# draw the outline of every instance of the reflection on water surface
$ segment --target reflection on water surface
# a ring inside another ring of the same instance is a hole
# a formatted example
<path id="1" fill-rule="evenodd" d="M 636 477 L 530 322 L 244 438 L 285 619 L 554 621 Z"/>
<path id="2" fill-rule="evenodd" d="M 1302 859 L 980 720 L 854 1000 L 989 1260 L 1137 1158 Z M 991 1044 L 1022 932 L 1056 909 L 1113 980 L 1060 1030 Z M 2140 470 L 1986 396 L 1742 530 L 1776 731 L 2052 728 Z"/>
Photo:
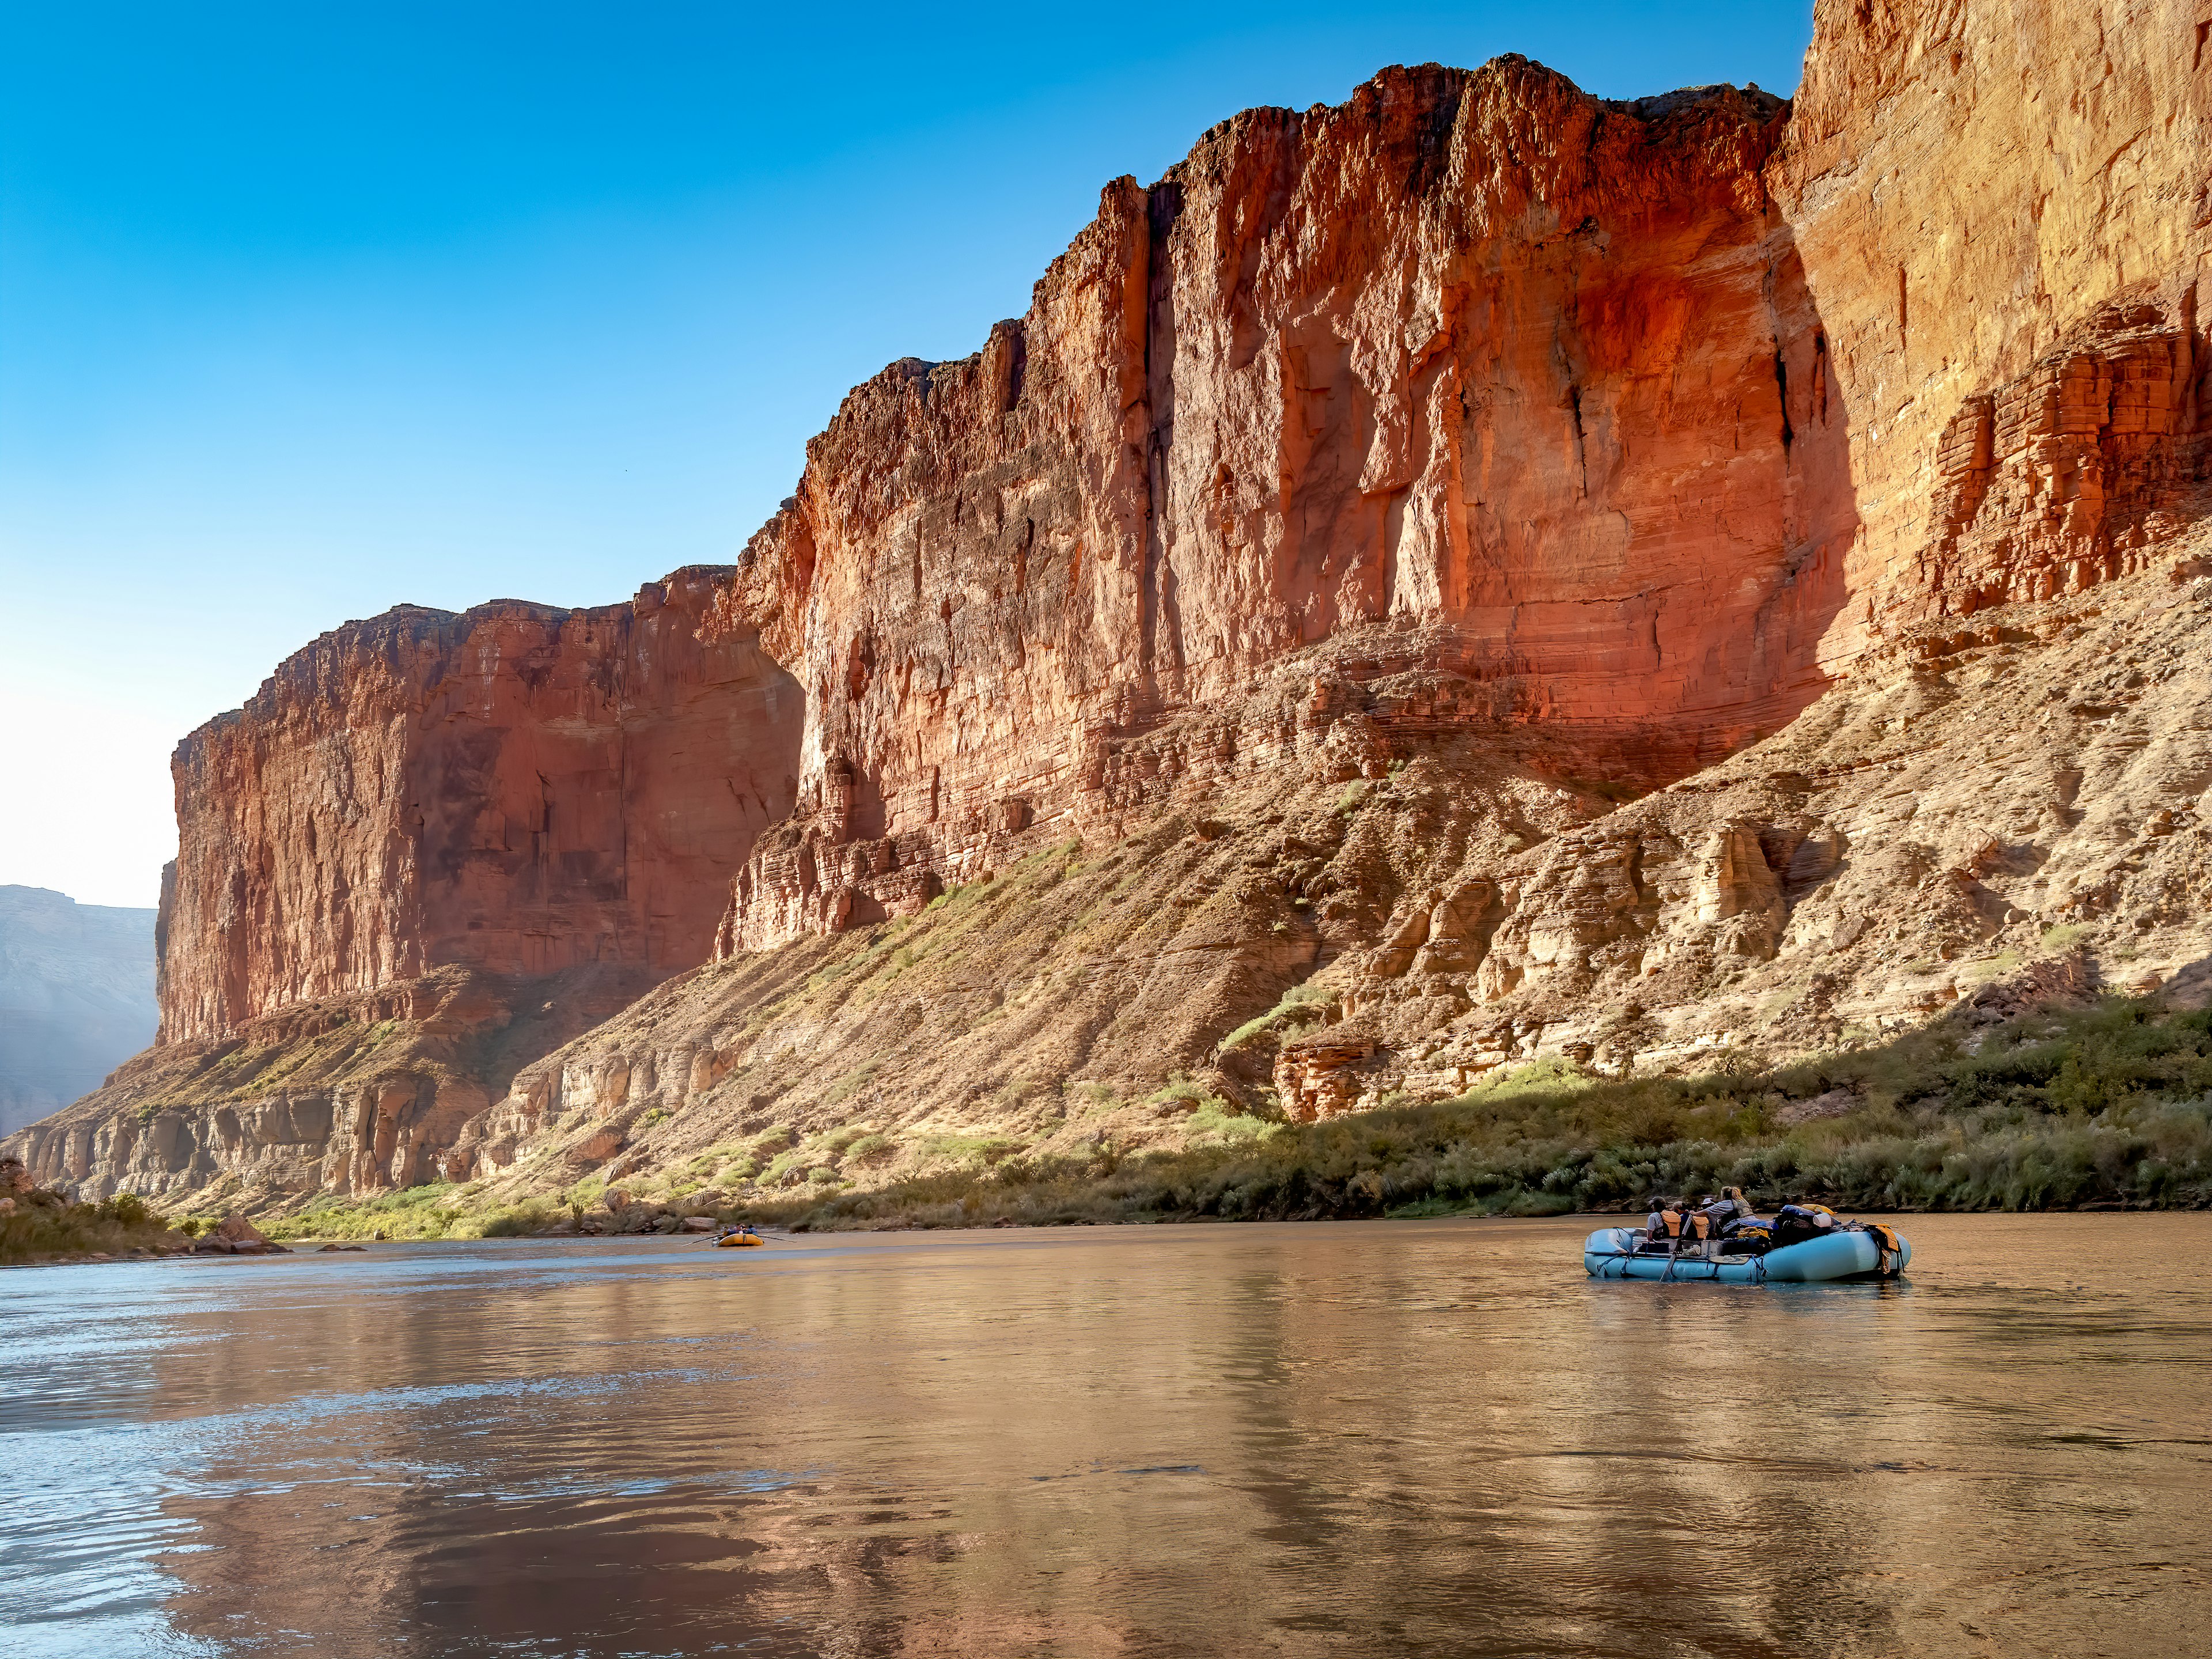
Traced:
<path id="1" fill-rule="evenodd" d="M 1748 1288 L 1589 1282 L 1579 1267 L 1583 1221 L 1187 1227 L 842 1237 L 720 1254 L 680 1240 L 389 1247 L 372 1255 L 31 1270 L 0 1275 L 0 1474 L 10 1495 L 0 1601 L 10 1651 L 31 1654 L 1483 1654 L 1786 1656 L 2163 1652 L 2212 1623 L 2212 1528 L 2203 1492 L 2212 1455 L 2212 1216 L 1915 1218 L 1913 1276 L 1905 1285 Z"/>

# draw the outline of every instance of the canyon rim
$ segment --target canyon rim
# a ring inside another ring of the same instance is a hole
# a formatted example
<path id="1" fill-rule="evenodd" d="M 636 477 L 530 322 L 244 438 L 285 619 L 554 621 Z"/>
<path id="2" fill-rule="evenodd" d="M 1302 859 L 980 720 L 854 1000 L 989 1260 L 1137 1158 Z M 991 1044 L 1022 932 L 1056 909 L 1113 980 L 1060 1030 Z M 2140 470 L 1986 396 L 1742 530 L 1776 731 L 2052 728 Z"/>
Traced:
<path id="1" fill-rule="evenodd" d="M 1158 184 L 1110 183 L 1092 222 L 969 359 L 895 363 L 848 396 L 789 500 L 731 567 L 685 568 L 592 611 L 499 601 L 459 616 L 406 606 L 324 635 L 176 750 L 179 853 L 162 889 L 159 1040 L 90 1097 L 6 1141 L 37 1176 L 87 1195 L 277 1211 L 447 1180 L 514 1197 L 631 1178 L 859 1186 L 975 1158 L 1182 1144 L 1240 1111 L 1308 1118 L 1454 1094 L 1516 1063 L 1663 1071 L 1871 1040 L 1969 1003 L 2171 985 L 2212 952 L 2212 351 L 2200 311 L 2212 242 L 2212 14 L 2200 0 L 2066 7 L 2035 0 L 1824 0 L 1796 99 L 1720 86 L 1608 103 L 1527 60 L 1385 70 L 1337 107 L 1249 110 L 1213 129 Z"/>

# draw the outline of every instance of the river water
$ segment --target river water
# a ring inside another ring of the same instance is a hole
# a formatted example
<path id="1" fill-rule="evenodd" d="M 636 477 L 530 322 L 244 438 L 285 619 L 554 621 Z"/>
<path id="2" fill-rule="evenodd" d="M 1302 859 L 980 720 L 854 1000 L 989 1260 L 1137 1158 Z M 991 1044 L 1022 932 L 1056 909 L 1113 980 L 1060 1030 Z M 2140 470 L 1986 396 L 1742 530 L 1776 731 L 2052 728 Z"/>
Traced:
<path id="1" fill-rule="evenodd" d="M 1763 1288 L 1590 1282 L 1579 1267 L 1580 1220 L 1161 1227 L 842 1237 L 720 1253 L 677 1239 L 390 1246 L 359 1255 L 41 1268 L 0 1273 L 0 1649 L 15 1655 L 2169 1655 L 2212 1630 L 2212 1215 L 1908 1218 L 1917 1259 L 1904 1285 Z"/>

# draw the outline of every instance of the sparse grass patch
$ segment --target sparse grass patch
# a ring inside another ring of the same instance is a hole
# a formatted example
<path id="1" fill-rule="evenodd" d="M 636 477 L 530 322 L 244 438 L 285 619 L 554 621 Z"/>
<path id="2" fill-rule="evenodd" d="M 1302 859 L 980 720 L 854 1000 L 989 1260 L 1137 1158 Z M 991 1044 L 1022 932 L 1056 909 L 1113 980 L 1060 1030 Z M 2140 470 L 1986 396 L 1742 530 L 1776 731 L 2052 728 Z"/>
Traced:
<path id="1" fill-rule="evenodd" d="M 357 1198 L 321 1194 L 295 1213 L 262 1224 L 262 1231 L 273 1240 L 306 1237 L 355 1238 L 379 1236 L 390 1239 L 428 1239 L 479 1237 L 487 1217 L 462 1198 L 455 1183 L 439 1181 Z"/>
<path id="2" fill-rule="evenodd" d="M 1185 1135 L 1194 1139 L 1210 1135 L 1231 1143 L 1261 1140 L 1282 1127 L 1255 1115 L 1237 1112 L 1225 1100 L 1217 1097 L 1205 1099 L 1184 1122 Z"/>
<path id="3" fill-rule="evenodd" d="M 1151 1103 L 1162 1105 L 1180 1103 L 1194 1109 L 1207 1099 L 1205 1091 L 1181 1071 L 1170 1073 L 1169 1081 L 1149 1098 Z"/>
<path id="4" fill-rule="evenodd" d="M 1588 1081 L 1587 1075 L 1570 1060 L 1554 1056 L 1494 1071 L 1474 1085 L 1464 1098 L 1504 1100 L 1530 1094 L 1573 1088 Z"/>
<path id="5" fill-rule="evenodd" d="M 1334 1000 L 1332 993 L 1310 983 L 1301 983 L 1287 988 L 1273 1009 L 1233 1029 L 1219 1043 L 1219 1052 L 1226 1053 L 1264 1032 L 1272 1030 L 1299 1009 L 1322 1005 Z"/>
<path id="6" fill-rule="evenodd" d="M 1005 1137 L 947 1134 L 930 1137 L 921 1143 L 920 1150 L 925 1157 L 949 1159 L 988 1167 L 1024 1148 L 1024 1142 Z"/>
<path id="7" fill-rule="evenodd" d="M 701 1175 L 737 1157 L 741 1150 L 735 1145 L 731 1143 L 721 1143 L 708 1148 L 688 1159 L 684 1166 L 687 1172 L 693 1175 Z"/>
<path id="8" fill-rule="evenodd" d="M 2024 959 L 2020 951 L 2008 949 L 1993 957 L 1967 963 L 1961 967 L 1960 977 L 1967 983 L 1978 986 L 2008 975 L 2021 966 Z"/>
<path id="9" fill-rule="evenodd" d="M 844 1075 L 826 1091 L 824 1097 L 827 1103 L 833 1105 L 842 1104 L 871 1084 L 881 1070 L 883 1061 L 875 1060 Z"/>

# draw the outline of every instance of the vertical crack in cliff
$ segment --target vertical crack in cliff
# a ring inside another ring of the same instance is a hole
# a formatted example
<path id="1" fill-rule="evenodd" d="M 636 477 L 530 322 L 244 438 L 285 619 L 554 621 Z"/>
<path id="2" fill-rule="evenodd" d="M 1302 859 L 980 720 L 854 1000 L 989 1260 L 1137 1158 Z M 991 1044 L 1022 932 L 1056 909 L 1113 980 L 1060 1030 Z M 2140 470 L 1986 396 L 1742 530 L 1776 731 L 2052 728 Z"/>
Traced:
<path id="1" fill-rule="evenodd" d="M 1586 437 L 1582 404 L 1582 388 L 1577 385 L 1570 384 L 1569 395 L 1578 482 L 1578 500 L 1588 501 L 1589 491 L 1586 446 Z"/>
<path id="2" fill-rule="evenodd" d="M 1185 203 L 1182 185 L 1170 179 L 1148 192 L 1143 368 L 1146 407 L 1146 491 L 1144 566 L 1140 584 L 1140 647 L 1148 692 L 1157 698 L 1163 661 L 1169 675 L 1179 683 L 1183 662 L 1169 536 L 1173 511 L 1170 455 L 1174 442 L 1176 330 L 1174 263 L 1168 244 Z"/>
<path id="3" fill-rule="evenodd" d="M 1778 336 L 1774 342 L 1772 362 L 1780 410 L 1780 440 L 1786 465 L 1794 441 L 1794 431 L 1789 411 L 1789 389 L 1787 364 Z"/>
<path id="4" fill-rule="evenodd" d="M 626 903 L 629 896 L 629 841 L 631 812 L 635 798 L 631 787 L 630 735 L 626 720 L 618 729 L 617 744 L 620 811 L 617 814 L 618 846 L 616 889 L 613 897 Z M 623 915 L 618 915 L 616 922 L 617 960 L 627 960 L 621 935 Z M 651 933 L 649 921 L 641 924 L 641 950 L 648 948 Z"/>
<path id="5" fill-rule="evenodd" d="M 1455 130 L 1463 98 L 1466 78 L 1465 71 L 1444 70 L 1449 85 L 1420 121 L 1407 183 L 1408 195 L 1418 200 L 1440 189 L 1448 179 L 1451 138 Z"/>
<path id="6" fill-rule="evenodd" d="M 550 861 L 553 824 L 554 795 L 551 782 L 542 771 L 537 771 L 540 791 L 540 806 L 537 832 L 533 836 L 534 861 L 541 868 Z M 549 908 L 550 903 L 550 890 L 540 875 L 540 893 Z"/>

